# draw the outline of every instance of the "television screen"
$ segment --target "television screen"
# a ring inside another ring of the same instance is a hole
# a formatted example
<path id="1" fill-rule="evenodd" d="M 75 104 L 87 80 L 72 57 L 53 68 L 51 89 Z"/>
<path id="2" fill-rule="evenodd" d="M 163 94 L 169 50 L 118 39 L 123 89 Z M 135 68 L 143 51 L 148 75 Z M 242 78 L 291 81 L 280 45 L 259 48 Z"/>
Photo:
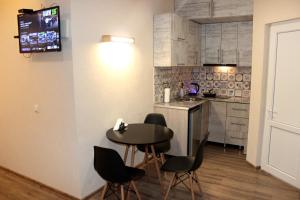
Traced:
<path id="1" fill-rule="evenodd" d="M 20 53 L 48 52 L 53 51 L 61 51 L 61 41 L 60 24 L 59 7 L 58 6 L 39 10 L 29 14 L 22 14 L 18 15 L 19 44 Z"/>

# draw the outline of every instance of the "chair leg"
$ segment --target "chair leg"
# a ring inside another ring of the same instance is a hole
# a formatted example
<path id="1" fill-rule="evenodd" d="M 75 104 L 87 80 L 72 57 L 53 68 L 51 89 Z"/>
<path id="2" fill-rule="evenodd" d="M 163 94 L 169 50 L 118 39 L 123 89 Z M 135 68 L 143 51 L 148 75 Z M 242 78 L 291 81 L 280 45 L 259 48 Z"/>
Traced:
<path id="1" fill-rule="evenodd" d="M 155 166 L 157 171 L 159 182 L 161 185 L 161 180 L 160 169 L 158 163 L 158 157 L 157 159 L 156 154 L 154 146 L 155 145 L 151 145 L 151 149 L 153 158 L 154 158 Z"/>
<path id="2" fill-rule="evenodd" d="M 143 164 L 146 165 L 148 161 L 148 145 L 145 146 L 145 151 Z"/>
<path id="3" fill-rule="evenodd" d="M 164 197 L 164 200 L 167 200 L 168 196 L 173 184 L 175 179 L 176 173 L 174 173 L 169 184 L 167 191 Z"/>
<path id="4" fill-rule="evenodd" d="M 132 145 L 131 149 L 132 147 L 131 161 L 131 167 L 134 167 L 135 151 L 135 145 Z"/>
<path id="5" fill-rule="evenodd" d="M 134 182 L 135 181 L 131 181 L 131 183 L 133 187 L 136 194 L 138 200 L 141 200 L 141 197 L 137 188 Z"/>
<path id="6" fill-rule="evenodd" d="M 121 200 L 125 200 L 124 190 L 124 186 L 122 184 L 121 186 Z"/>
<path id="7" fill-rule="evenodd" d="M 192 196 L 192 200 L 195 200 L 195 197 L 193 187 L 193 171 L 192 174 L 189 174 L 190 186 Z"/>
<path id="8" fill-rule="evenodd" d="M 165 162 L 165 158 L 163 153 L 160 153 L 160 155 L 162 166 Z"/>
<path id="9" fill-rule="evenodd" d="M 128 155 L 129 147 L 127 144 L 126 147 L 124 155 L 124 162 L 126 166 L 126 164 Z"/>
<path id="10" fill-rule="evenodd" d="M 128 189 L 126 197 L 126 200 L 130 200 L 130 192 L 131 182 L 129 182 Z"/>
<path id="11" fill-rule="evenodd" d="M 106 183 L 102 191 L 100 198 L 100 200 L 104 200 L 104 198 L 108 185 L 108 183 Z"/>
<path id="12" fill-rule="evenodd" d="M 200 195 L 202 195 L 203 192 L 202 191 L 200 182 L 198 176 L 196 172 L 194 172 L 194 175 L 197 181 L 197 185 L 199 190 Z"/>

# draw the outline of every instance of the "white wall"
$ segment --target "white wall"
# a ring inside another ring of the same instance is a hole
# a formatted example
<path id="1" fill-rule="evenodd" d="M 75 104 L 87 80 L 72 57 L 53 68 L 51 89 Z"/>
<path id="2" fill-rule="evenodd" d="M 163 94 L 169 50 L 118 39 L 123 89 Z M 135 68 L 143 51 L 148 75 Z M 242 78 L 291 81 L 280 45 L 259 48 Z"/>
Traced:
<path id="1" fill-rule="evenodd" d="M 47 7 L 55 1 L 28 0 L 24 1 L 20 0 L 2 0 L 0 4 L 0 22 L 1 26 L 0 49 L 1 70 L 0 77 L 0 166 L 5 167 L 43 183 L 54 188 L 78 197 L 80 196 L 80 188 L 77 146 L 78 145 L 75 128 L 75 115 L 73 87 L 72 53 L 71 44 L 71 40 L 63 40 L 63 51 L 59 53 L 34 54 L 32 58 L 28 59 L 19 54 L 18 41 L 12 37 L 17 34 L 17 10 L 21 8 L 30 8 L 37 9 L 41 8 L 41 2 Z M 62 18 L 68 18 L 70 14 L 70 0 L 56 1 L 61 5 L 62 13 Z M 40 114 L 33 113 L 34 104 L 39 104 L 40 108 Z"/>
<path id="2" fill-rule="evenodd" d="M 249 126 L 247 158 L 249 162 L 256 166 L 260 166 L 261 152 L 261 145 L 263 130 L 265 103 L 265 92 L 267 72 L 265 61 L 266 61 L 268 42 L 268 24 L 289 19 L 300 18 L 300 0 L 254 0 L 253 46 L 252 65 L 251 95 L 250 117 Z"/>
<path id="3" fill-rule="evenodd" d="M 72 0 L 72 23 L 74 80 L 75 90 L 77 131 L 80 145 L 81 169 L 82 197 L 97 189 L 104 183 L 95 172 L 93 168 L 93 145 L 107 146 L 111 148 L 119 149 L 122 155 L 125 148 L 107 141 L 106 134 L 106 130 L 112 127 L 118 117 L 123 117 L 126 122 L 142 122 L 147 112 L 152 112 L 153 102 L 153 14 L 171 10 L 171 0 L 162 0 L 88 0 L 83 3 L 79 0 Z M 135 38 L 135 44 L 122 50 L 120 46 L 111 50 L 109 45 L 99 43 L 103 34 L 110 34 L 120 36 L 130 36 Z M 131 55 L 127 55 L 129 51 L 133 51 Z M 125 53 L 128 57 L 122 58 Z M 126 60 L 129 56 L 131 60 Z M 128 61 L 129 65 L 124 64 Z"/>
<path id="4" fill-rule="evenodd" d="M 95 172 L 93 166 L 93 145 L 100 145 L 118 149 L 121 154 L 125 150 L 118 145 L 108 142 L 105 135 L 106 130 L 113 126 L 117 117 L 122 117 L 128 122 L 142 122 L 147 112 L 152 112 L 153 96 L 153 14 L 171 11 L 172 0 L 89 0 L 85 1 L 75 0 L 44 1 L 40 0 L 2 0 L 0 8 L 0 22 L 2 27 L 0 41 L 1 46 L 0 51 L 1 66 L 0 83 L 0 165 L 76 197 L 80 198 L 84 197 L 100 187 L 104 183 Z M 62 18 L 71 19 L 71 37 L 63 40 L 63 51 L 59 53 L 34 54 L 29 60 L 18 53 L 18 41 L 12 37 L 17 34 L 17 10 L 21 8 L 28 8 L 39 9 L 42 2 L 46 7 L 57 3 L 61 6 Z M 109 34 L 135 37 L 135 44 L 130 47 L 108 49 L 112 47 L 100 44 L 100 39 L 103 34 Z M 35 104 L 39 105 L 41 113 L 35 114 L 33 110 Z"/>

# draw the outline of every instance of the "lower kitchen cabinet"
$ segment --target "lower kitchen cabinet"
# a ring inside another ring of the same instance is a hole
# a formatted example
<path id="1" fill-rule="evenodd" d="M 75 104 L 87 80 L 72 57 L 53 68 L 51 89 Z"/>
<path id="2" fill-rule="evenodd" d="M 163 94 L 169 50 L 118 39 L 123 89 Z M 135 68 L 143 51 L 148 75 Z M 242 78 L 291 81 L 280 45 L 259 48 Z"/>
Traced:
<path id="1" fill-rule="evenodd" d="M 210 141 L 224 144 L 224 146 L 227 144 L 242 146 L 244 147 L 244 152 L 246 153 L 248 130 L 249 104 L 233 103 L 221 102 L 211 101 L 210 104 L 209 129 L 208 127 L 209 132 L 209 136 L 208 141 Z"/>
<path id="2" fill-rule="evenodd" d="M 167 126 L 173 130 L 174 134 L 172 139 L 171 140 L 171 148 L 169 152 L 166 153 L 168 154 L 178 156 L 183 156 L 187 155 L 188 137 L 187 138 L 188 130 L 188 111 L 186 110 L 179 109 L 167 108 L 155 107 L 154 110 L 155 113 L 159 113 L 163 114 L 166 120 L 167 124 Z"/>
<path id="3" fill-rule="evenodd" d="M 208 114 L 209 102 L 205 102 L 200 105 L 194 108 L 190 109 L 179 109 L 167 107 L 162 107 L 154 106 L 154 112 L 163 114 L 166 120 L 167 126 L 173 130 L 174 134 L 173 138 L 171 140 L 171 149 L 166 153 L 170 155 L 181 156 L 193 155 L 195 152 L 195 150 L 200 143 L 206 136 L 208 132 Z"/>
<path id="4" fill-rule="evenodd" d="M 224 143 L 226 127 L 226 102 L 216 102 L 212 101 L 210 102 L 209 115 L 209 124 L 208 128 L 209 134 L 208 141 L 210 141 L 220 143 Z"/>
<path id="5" fill-rule="evenodd" d="M 226 131 L 225 144 L 229 144 L 241 146 L 245 146 L 247 142 L 248 124 L 248 119 L 244 118 L 231 117 L 227 117 L 226 124 Z"/>

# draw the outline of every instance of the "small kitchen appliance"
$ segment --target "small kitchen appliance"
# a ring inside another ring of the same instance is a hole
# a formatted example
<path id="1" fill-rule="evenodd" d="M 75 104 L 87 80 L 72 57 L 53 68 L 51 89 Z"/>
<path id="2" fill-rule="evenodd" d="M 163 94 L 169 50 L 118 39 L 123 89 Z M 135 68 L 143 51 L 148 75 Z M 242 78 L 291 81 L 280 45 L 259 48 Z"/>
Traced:
<path id="1" fill-rule="evenodd" d="M 188 95 L 191 96 L 197 96 L 200 88 L 198 83 L 191 83 L 190 82 L 189 91 Z"/>

